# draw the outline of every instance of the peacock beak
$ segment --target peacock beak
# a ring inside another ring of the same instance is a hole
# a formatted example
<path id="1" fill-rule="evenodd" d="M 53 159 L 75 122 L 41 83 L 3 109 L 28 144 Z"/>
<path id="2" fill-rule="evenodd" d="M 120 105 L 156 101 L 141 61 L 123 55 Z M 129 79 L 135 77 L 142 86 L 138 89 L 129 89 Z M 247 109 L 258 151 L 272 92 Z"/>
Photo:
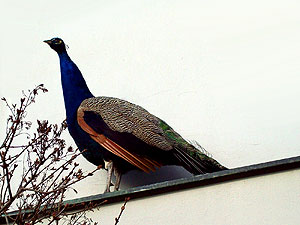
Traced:
<path id="1" fill-rule="evenodd" d="M 52 41 L 50 40 L 45 40 L 42 42 L 44 42 L 50 45 L 51 43 L 52 45 Z"/>

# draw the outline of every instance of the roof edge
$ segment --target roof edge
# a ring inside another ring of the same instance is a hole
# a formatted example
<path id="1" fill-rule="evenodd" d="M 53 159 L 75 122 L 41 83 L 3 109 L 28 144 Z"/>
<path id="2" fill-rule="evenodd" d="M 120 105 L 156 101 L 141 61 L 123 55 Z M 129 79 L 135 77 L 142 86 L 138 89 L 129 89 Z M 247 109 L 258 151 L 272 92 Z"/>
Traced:
<path id="1" fill-rule="evenodd" d="M 64 201 L 64 204 L 68 204 L 69 206 L 67 210 L 75 210 L 84 208 L 88 203 L 98 204 L 104 201 L 108 204 L 116 202 L 123 202 L 127 198 L 135 199 L 170 192 L 189 189 L 195 187 L 199 187 L 231 181 L 237 180 L 245 178 L 263 175 L 290 170 L 297 168 L 300 168 L 300 156 L 288 158 L 262 163 L 232 169 L 201 175 L 197 175 L 193 177 L 179 179 L 146 185 L 108 193 L 100 194 Z M 12 217 L 18 213 L 18 211 L 13 211 L 8 214 Z M 4 219 L 3 215 L 0 219 L 0 224 Z"/>
<path id="2" fill-rule="evenodd" d="M 177 179 L 153 184 L 136 187 L 109 193 L 99 194 L 81 198 L 65 201 L 65 203 L 70 204 L 79 204 L 93 202 L 101 202 L 105 200 L 109 203 L 123 201 L 126 197 L 135 198 L 150 196 L 167 192 L 187 189 L 191 188 L 204 186 L 230 181 L 256 176 L 279 172 L 293 169 L 300 168 L 300 156 L 296 156 L 298 157 L 294 157 L 257 164 L 211 173 L 201 175 L 197 175 L 193 177 Z"/>

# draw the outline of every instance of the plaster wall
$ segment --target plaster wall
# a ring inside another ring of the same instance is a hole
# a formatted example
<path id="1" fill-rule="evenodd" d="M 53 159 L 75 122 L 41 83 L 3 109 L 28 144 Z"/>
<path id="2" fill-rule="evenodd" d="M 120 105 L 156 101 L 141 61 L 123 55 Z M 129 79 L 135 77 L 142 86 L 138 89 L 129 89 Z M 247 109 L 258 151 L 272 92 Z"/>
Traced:
<path id="1" fill-rule="evenodd" d="M 294 225 L 299 224 L 300 216 L 300 206 L 299 202 L 300 194 L 300 169 L 296 169 L 290 171 L 277 173 L 232 181 L 209 186 L 201 187 L 163 194 L 129 201 L 119 223 L 120 225 L 124 224 L 137 225 L 167 225 L 165 224 L 180 225 L 186 224 L 193 225 L 271 225 L 280 225 L 285 224 Z M 119 213 L 122 202 L 109 205 L 105 205 L 99 210 L 88 214 L 93 220 L 103 224 L 114 224 L 114 219 Z"/>
<path id="2" fill-rule="evenodd" d="M 57 55 L 42 41 L 57 36 L 63 38 L 70 48 L 68 50 L 71 57 L 81 70 L 92 92 L 97 96 L 101 95 L 117 97 L 131 101 L 142 106 L 152 113 L 166 121 L 177 131 L 189 140 L 196 140 L 204 147 L 221 163 L 231 168 L 295 156 L 299 155 L 300 111 L 299 101 L 300 91 L 299 61 L 300 55 L 300 1 L 291 0 L 281 1 L 258 0 L 250 1 L 161 0 L 157 1 L 138 0 L 92 1 L 68 0 L 64 1 L 58 0 L 47 1 L 34 0 L 30 1 L 2 1 L 1 7 L 0 66 L 0 95 L 6 97 L 11 103 L 18 100 L 22 90 L 32 89 L 37 84 L 44 83 L 49 90 L 47 94 L 39 96 L 36 103 L 28 113 L 30 121 L 47 119 L 51 122 L 60 122 L 66 118 L 60 82 L 59 64 Z M 105 171 L 99 171 L 96 175 L 77 185 L 78 195 L 72 194 L 67 198 L 75 198 L 103 192 L 106 176 Z M 1 103 L 0 130 L 0 140 L 4 135 L 8 111 Z M 79 158 L 80 165 L 86 172 L 95 168 L 83 158 Z M 137 174 L 128 175 L 122 181 L 138 180 Z M 64 137 L 70 145 L 76 146 L 67 132 Z M 144 182 L 145 176 L 141 175 L 139 181 Z"/>

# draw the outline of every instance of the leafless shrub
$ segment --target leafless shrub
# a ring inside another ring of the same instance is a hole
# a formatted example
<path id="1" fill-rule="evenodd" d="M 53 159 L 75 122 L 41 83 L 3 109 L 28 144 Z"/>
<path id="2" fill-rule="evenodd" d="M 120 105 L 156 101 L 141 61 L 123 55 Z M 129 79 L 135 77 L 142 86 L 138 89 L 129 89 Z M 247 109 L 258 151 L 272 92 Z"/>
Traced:
<path id="1" fill-rule="evenodd" d="M 93 174 L 98 168 L 89 173 L 85 173 L 79 168 L 79 164 L 74 161 L 80 154 L 79 150 L 67 147 L 65 141 L 61 138 L 61 134 L 65 131 L 67 126 L 65 121 L 59 125 L 55 124 L 51 124 L 47 121 L 41 121 L 37 120 L 37 131 L 32 133 L 33 127 L 31 122 L 26 120 L 27 110 L 30 105 L 35 102 L 36 96 L 41 92 L 47 92 L 47 90 L 42 84 L 27 92 L 23 92 L 23 96 L 18 104 L 11 104 L 4 98 L 2 98 L 10 112 L 7 120 L 6 129 L 6 134 L 0 148 L 0 215 L 5 218 L 7 223 L 20 224 L 35 224 L 48 217 L 49 224 L 55 223 L 68 215 L 66 211 L 69 206 L 63 202 L 67 190 L 72 189 L 71 185 L 80 181 Z M 80 211 L 68 220 L 68 224 L 76 224 L 81 219 L 82 224 L 90 224 L 91 220 L 85 217 L 84 211 Z M 13 215 L 9 212 L 13 207 L 17 209 Z M 95 206 L 90 205 L 83 209 L 88 210 Z M 15 144 L 21 141 L 27 144 Z"/>

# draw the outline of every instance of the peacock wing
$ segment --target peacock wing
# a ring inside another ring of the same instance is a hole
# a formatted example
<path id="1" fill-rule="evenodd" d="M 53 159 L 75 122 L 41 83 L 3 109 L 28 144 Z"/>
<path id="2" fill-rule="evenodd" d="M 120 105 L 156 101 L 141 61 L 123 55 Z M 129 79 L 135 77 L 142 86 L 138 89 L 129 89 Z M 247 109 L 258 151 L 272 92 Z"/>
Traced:
<path id="1" fill-rule="evenodd" d="M 161 120 L 155 116 L 151 114 L 143 108 L 137 105 L 121 99 L 109 97 L 97 97 L 84 100 L 80 106 L 83 110 L 88 111 L 92 111 L 96 113 L 101 116 L 103 120 L 108 126 L 111 130 L 119 132 L 125 132 L 133 134 L 136 137 L 148 144 L 163 150 L 171 150 L 172 146 L 165 136 L 164 130 L 160 127 Z"/>
<path id="2" fill-rule="evenodd" d="M 107 137 L 106 137 L 92 128 L 104 122 L 111 130 L 122 133 L 130 133 L 147 144 L 167 151 L 172 149 L 172 145 L 168 141 L 164 135 L 164 131 L 160 126 L 160 120 L 141 107 L 121 99 L 108 97 L 93 97 L 83 101 L 77 111 L 77 120 L 82 129 L 89 133 L 92 138 L 109 151 L 122 158 L 141 169 L 147 172 L 146 170 L 154 170 L 154 167 L 160 166 L 158 163 L 144 156 L 142 157 L 125 149 Z M 94 116 L 95 114 L 99 115 L 98 119 Z"/>

